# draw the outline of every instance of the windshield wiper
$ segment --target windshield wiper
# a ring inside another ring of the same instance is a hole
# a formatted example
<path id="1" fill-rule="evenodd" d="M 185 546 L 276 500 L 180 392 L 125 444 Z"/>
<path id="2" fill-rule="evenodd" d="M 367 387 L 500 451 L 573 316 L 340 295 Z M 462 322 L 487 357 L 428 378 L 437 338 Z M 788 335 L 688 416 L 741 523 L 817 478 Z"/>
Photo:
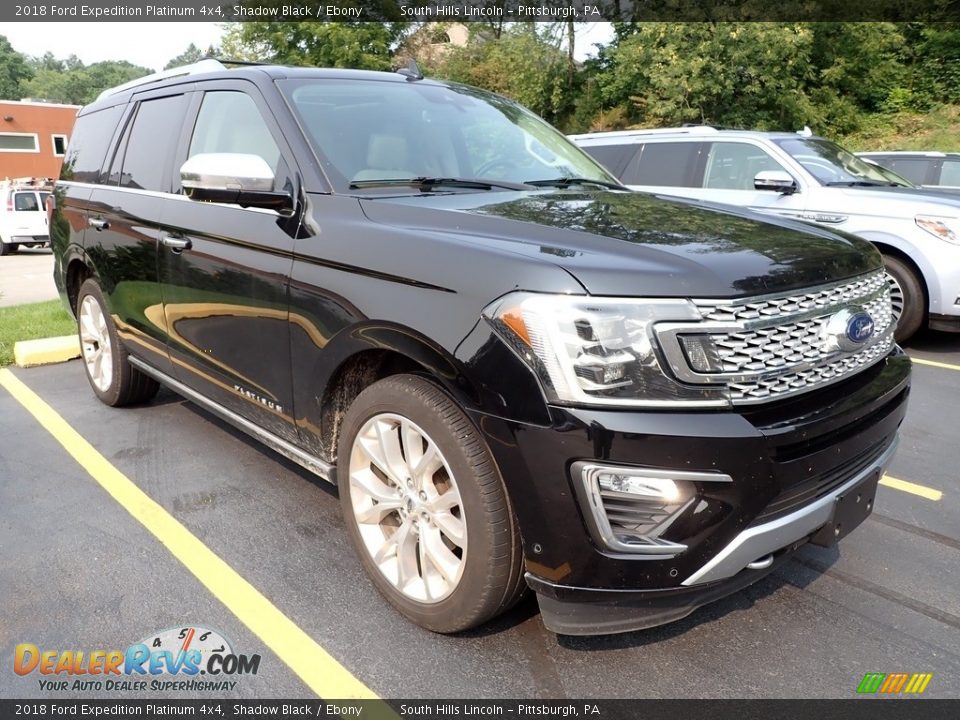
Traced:
<path id="1" fill-rule="evenodd" d="M 416 177 L 412 178 L 397 178 L 358 180 L 353 181 L 349 184 L 350 189 L 355 189 L 396 186 L 415 187 L 424 192 L 428 192 L 438 187 L 447 187 L 482 190 L 491 190 L 495 188 L 514 190 L 529 190 L 530 188 L 525 184 L 496 180 L 448 177 Z"/>
<path id="2" fill-rule="evenodd" d="M 901 187 L 903 186 L 892 182 L 883 182 L 864 180 L 858 181 L 838 181 L 825 183 L 827 187 Z"/>
<path id="3" fill-rule="evenodd" d="M 551 179 L 533 180 L 525 181 L 525 184 L 540 187 L 556 187 L 563 188 L 572 186 L 593 185 L 618 190 L 629 190 L 621 184 L 579 177 L 560 177 Z"/>

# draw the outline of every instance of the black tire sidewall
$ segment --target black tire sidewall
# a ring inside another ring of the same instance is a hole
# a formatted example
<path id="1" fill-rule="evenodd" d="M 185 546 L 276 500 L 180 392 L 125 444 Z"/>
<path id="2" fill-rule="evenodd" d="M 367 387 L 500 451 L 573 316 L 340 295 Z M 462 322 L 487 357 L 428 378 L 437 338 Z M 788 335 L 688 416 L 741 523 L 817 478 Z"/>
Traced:
<path id="1" fill-rule="evenodd" d="M 400 611 L 423 627 L 437 632 L 450 633 L 469 628 L 496 614 L 478 600 L 486 598 L 488 607 L 495 598 L 498 608 L 504 591 L 495 587 L 510 580 L 502 567 L 492 567 L 489 559 L 493 557 L 498 533 L 511 533 L 510 508 L 494 461 L 476 429 L 456 403 L 444 394 L 444 398 L 469 425 L 469 432 L 456 437 L 446 421 L 414 390 L 399 390 L 398 385 L 404 382 L 427 385 L 433 391 L 443 393 L 437 386 L 418 376 L 393 376 L 368 388 L 354 401 L 345 417 L 338 445 L 338 487 L 347 532 L 365 570 L 381 594 Z M 354 438 L 366 421 L 382 412 L 405 416 L 418 425 L 438 447 L 454 475 L 460 495 L 467 531 L 468 544 L 464 572 L 456 589 L 445 600 L 429 604 L 419 603 L 405 596 L 382 575 L 364 545 L 354 518 L 350 494 L 349 472 L 350 454 Z M 470 442 L 480 443 L 484 457 L 471 461 L 466 454 Z M 506 510 L 498 523 L 490 507 L 501 503 Z M 478 464 L 492 474 L 484 473 L 481 487 L 476 470 Z M 501 494 L 501 498 L 490 498 L 491 490 L 496 494 Z"/>
<path id="2" fill-rule="evenodd" d="M 899 284 L 904 296 L 904 310 L 898 321 L 895 338 L 898 343 L 904 342 L 914 335 L 922 326 L 925 318 L 925 296 L 922 285 L 916 275 L 908 265 L 898 258 L 888 255 L 883 255 L 885 269 Z"/>

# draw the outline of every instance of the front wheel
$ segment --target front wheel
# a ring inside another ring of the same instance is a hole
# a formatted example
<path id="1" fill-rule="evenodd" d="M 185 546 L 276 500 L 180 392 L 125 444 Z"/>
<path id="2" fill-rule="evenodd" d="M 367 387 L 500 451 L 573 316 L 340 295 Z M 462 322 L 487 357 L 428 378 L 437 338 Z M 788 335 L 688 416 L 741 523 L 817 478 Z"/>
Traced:
<path id="1" fill-rule="evenodd" d="M 895 340 L 899 343 L 903 343 L 911 337 L 922 327 L 925 315 L 925 296 L 921 282 L 910 266 L 898 258 L 884 254 L 883 259 L 890 288 L 894 319 L 896 323 Z"/>
<path id="2" fill-rule="evenodd" d="M 110 406 L 119 406 L 147 401 L 155 395 L 159 387 L 157 382 L 131 365 L 126 351 L 119 339 L 114 322 L 107 311 L 101 289 L 93 279 L 87 279 L 80 287 L 77 303 L 77 318 L 82 357 L 88 380 L 94 392 L 101 401 Z"/>
<path id="3" fill-rule="evenodd" d="M 451 633 L 477 626 L 512 606 L 523 592 L 521 536 L 499 472 L 482 438 L 460 407 L 436 385 L 420 377 L 400 374 L 375 383 L 358 395 L 345 416 L 338 447 L 338 484 L 342 508 L 349 535 L 364 568 L 380 593 L 401 613 L 423 627 L 436 632 Z"/>
<path id="4" fill-rule="evenodd" d="M 5 256 L 11 254 L 16 253 L 19 248 L 19 243 L 8 243 L 0 241 L 0 256 Z"/>

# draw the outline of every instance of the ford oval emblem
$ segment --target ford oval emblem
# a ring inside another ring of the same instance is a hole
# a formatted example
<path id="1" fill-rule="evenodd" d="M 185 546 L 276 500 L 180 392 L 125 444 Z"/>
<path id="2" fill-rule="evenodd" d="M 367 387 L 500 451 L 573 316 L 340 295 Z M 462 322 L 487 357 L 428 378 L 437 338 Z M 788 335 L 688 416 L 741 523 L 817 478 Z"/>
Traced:
<path id="1" fill-rule="evenodd" d="M 853 315 L 847 322 L 846 333 L 847 338 L 854 344 L 861 345 L 869 340 L 874 335 L 874 322 L 871 316 L 864 310 Z"/>
<path id="2" fill-rule="evenodd" d="M 821 337 L 826 344 L 827 351 L 840 351 L 851 353 L 858 351 L 873 337 L 875 330 L 875 324 L 871 315 L 860 306 L 854 306 L 841 310 L 829 318 L 823 328 Z"/>

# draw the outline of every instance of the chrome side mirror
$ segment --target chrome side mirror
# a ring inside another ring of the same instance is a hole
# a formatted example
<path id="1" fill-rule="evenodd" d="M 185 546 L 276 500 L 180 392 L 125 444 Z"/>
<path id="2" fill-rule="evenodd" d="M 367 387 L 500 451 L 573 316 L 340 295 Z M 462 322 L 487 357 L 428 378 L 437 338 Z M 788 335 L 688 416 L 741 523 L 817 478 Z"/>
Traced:
<path id="1" fill-rule="evenodd" d="M 754 179 L 754 189 L 760 191 L 774 191 L 783 194 L 792 194 L 798 191 L 797 183 L 789 174 L 784 171 L 776 170 L 770 170 L 757 173 Z"/>
<path id="2" fill-rule="evenodd" d="M 293 199 L 290 193 L 273 191 L 275 177 L 273 171 L 264 159 L 258 155 L 237 153 L 202 153 L 189 158 L 180 168 L 181 183 L 187 196 L 192 200 L 234 204 L 244 207 L 256 207 L 274 209 L 279 211 L 293 209 Z"/>

